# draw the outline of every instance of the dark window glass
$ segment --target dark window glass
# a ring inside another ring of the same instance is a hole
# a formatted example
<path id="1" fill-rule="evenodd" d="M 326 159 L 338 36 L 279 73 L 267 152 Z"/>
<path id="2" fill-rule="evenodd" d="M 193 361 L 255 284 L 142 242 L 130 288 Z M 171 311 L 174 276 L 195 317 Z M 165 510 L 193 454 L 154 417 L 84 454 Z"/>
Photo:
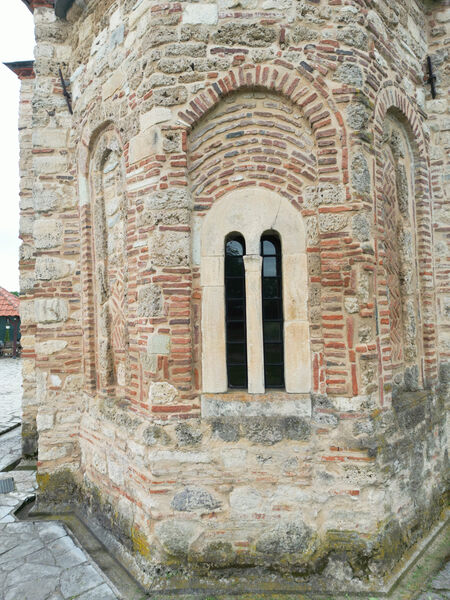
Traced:
<path id="1" fill-rule="evenodd" d="M 283 332 L 282 285 L 281 258 L 281 246 L 279 238 L 275 235 L 268 234 L 261 237 L 261 254 L 263 259 L 262 274 L 263 333 L 265 388 L 284 388 L 284 355 Z"/>
<path id="2" fill-rule="evenodd" d="M 246 328 L 245 283 L 245 272 L 243 258 L 245 254 L 245 243 L 242 236 L 237 235 L 227 239 L 225 245 L 225 287 L 226 309 L 226 341 L 227 365 L 228 387 L 233 388 L 247 388 L 247 361 Z"/>

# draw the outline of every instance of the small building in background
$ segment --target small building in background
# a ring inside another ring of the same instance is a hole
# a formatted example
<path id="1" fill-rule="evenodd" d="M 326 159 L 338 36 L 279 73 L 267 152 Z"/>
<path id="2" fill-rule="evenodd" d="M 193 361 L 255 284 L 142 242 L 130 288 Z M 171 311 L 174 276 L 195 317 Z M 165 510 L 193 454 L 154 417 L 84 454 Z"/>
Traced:
<path id="1" fill-rule="evenodd" d="M 20 317 L 19 308 L 20 302 L 19 298 L 0 286 L 0 355 L 10 355 L 15 357 L 19 354 L 20 326 Z"/>

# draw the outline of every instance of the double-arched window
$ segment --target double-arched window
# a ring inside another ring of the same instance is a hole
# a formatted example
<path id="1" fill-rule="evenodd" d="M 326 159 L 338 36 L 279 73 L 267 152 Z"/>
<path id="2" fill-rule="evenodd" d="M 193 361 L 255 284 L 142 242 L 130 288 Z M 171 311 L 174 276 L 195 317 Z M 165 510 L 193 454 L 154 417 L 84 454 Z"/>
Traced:
<path id="1" fill-rule="evenodd" d="M 263 235 L 260 243 L 261 263 L 261 296 L 264 368 L 264 388 L 284 388 L 284 365 L 282 275 L 281 241 L 278 234 L 270 232 Z M 226 355 L 228 387 L 233 388 L 248 388 L 247 357 L 247 334 L 245 268 L 245 240 L 241 234 L 231 234 L 226 238 L 225 246 Z"/>
<path id="2" fill-rule="evenodd" d="M 202 222 L 201 237 L 202 333 L 202 392 L 207 393 L 221 393 L 237 388 L 246 390 L 251 394 L 262 394 L 267 388 L 282 389 L 289 393 L 309 393 L 311 388 L 310 338 L 307 311 L 307 262 L 304 224 L 300 213 L 284 198 L 273 192 L 259 188 L 248 188 L 227 194 L 215 203 Z"/>

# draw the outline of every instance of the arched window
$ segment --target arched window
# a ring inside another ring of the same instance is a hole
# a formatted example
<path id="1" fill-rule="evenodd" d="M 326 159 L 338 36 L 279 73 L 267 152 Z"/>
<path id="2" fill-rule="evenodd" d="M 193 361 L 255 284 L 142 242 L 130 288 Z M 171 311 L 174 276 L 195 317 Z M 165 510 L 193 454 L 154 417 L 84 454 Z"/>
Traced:
<path id="1" fill-rule="evenodd" d="M 248 379 L 247 374 L 246 308 L 245 293 L 245 269 L 244 265 L 245 241 L 241 235 L 237 234 L 228 236 L 225 243 L 225 279 L 226 317 L 226 352 L 228 387 L 233 388 L 246 388 Z"/>
<path id="2" fill-rule="evenodd" d="M 267 388 L 277 388 L 289 393 L 308 393 L 311 389 L 310 337 L 307 302 L 308 282 L 305 229 L 301 214 L 284 198 L 273 192 L 259 188 L 245 188 L 231 192 L 215 202 L 204 218 L 201 228 L 202 348 L 202 392 L 206 394 L 224 393 L 233 388 L 241 388 L 249 394 L 263 394 Z"/>
<path id="3" fill-rule="evenodd" d="M 261 237 L 262 275 L 262 310 L 264 357 L 264 379 L 266 388 L 284 388 L 284 354 L 283 331 L 282 269 L 281 252 L 281 243 L 279 237 L 275 234 L 266 234 Z"/>

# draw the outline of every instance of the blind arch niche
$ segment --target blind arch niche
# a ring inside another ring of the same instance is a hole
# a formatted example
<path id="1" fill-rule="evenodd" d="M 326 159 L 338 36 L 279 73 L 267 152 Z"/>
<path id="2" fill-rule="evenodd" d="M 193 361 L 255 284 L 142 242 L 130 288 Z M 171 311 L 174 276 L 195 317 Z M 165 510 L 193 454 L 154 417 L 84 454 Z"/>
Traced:
<path id="1" fill-rule="evenodd" d="M 308 286 L 305 228 L 301 215 L 285 198 L 269 190 L 257 187 L 248 187 L 226 194 L 212 206 L 205 217 L 201 228 L 202 340 L 202 392 L 207 393 L 225 393 L 228 389 L 226 355 L 225 294 L 224 289 L 225 241 L 230 233 L 238 231 L 244 240 L 246 249 L 245 268 L 247 299 L 247 343 L 248 393 L 265 393 L 261 297 L 261 270 L 262 260 L 260 249 L 261 238 L 267 230 L 277 232 L 283 248 L 282 255 L 284 335 L 284 368 L 285 390 L 289 393 L 307 393 L 311 391 L 310 335 L 307 308 Z"/>

